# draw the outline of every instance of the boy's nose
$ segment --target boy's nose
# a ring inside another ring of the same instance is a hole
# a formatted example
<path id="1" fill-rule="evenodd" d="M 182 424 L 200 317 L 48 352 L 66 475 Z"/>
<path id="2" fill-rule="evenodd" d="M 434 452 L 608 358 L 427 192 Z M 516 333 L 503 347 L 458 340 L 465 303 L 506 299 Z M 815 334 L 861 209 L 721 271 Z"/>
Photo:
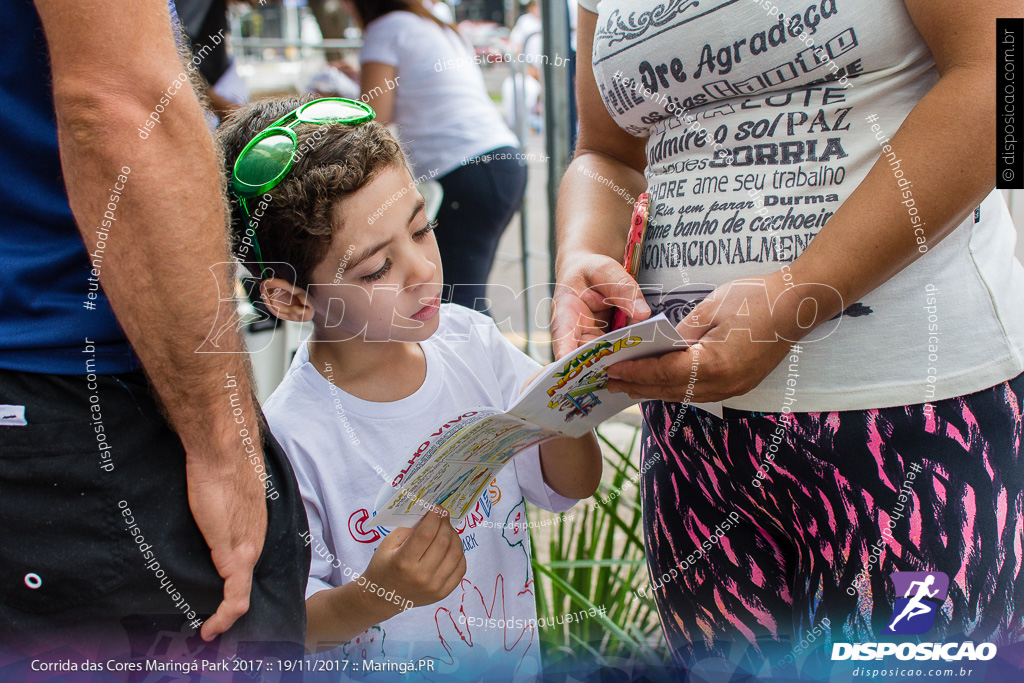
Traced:
<path id="1" fill-rule="evenodd" d="M 437 270 L 437 265 L 425 256 L 418 257 L 414 268 L 411 274 L 413 280 L 413 284 L 423 284 L 430 283 L 433 279 Z"/>

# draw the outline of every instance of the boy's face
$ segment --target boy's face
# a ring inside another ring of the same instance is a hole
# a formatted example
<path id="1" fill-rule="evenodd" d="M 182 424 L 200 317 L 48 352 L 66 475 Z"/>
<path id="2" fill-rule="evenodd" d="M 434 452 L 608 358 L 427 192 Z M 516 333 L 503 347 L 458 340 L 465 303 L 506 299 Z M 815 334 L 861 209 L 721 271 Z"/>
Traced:
<path id="1" fill-rule="evenodd" d="M 312 273 L 309 299 L 323 325 L 324 339 L 348 339 L 365 330 L 366 341 L 393 341 L 416 342 L 426 339 L 438 329 L 440 298 L 442 291 L 442 265 L 432 223 L 428 222 L 423 198 L 406 168 L 387 168 L 368 184 L 342 201 L 335 210 L 336 229 L 328 254 Z"/>

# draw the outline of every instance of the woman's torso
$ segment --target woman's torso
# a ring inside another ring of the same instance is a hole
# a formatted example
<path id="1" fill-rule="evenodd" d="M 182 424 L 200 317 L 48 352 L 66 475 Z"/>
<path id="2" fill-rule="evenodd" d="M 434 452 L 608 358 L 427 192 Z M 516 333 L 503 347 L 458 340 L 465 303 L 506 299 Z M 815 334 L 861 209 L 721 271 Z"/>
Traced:
<path id="1" fill-rule="evenodd" d="M 939 79 L 931 53 L 900 0 L 775 0 L 673 1 L 654 6 L 629 0 L 600 0 L 594 41 L 593 70 L 604 104 L 618 125 L 635 136 L 646 137 L 651 216 L 639 277 L 654 308 L 679 319 L 718 284 L 777 271 L 797 258 L 868 173 L 913 107 Z M 819 328 L 803 346 L 798 377 L 780 366 L 753 392 L 725 403 L 734 408 L 778 413 L 789 395 L 791 410 L 809 412 L 866 408 L 926 402 L 980 390 L 1020 373 L 1024 362 L 1024 271 L 1012 256 L 1015 231 L 1000 195 L 994 191 L 968 220 L 914 264 L 858 302 L 846 302 L 847 316 Z M 908 206 L 906 229 L 913 232 L 927 217 L 926 207 Z M 914 190 L 896 154 L 892 158 L 893 182 Z M 782 16 L 767 13 L 776 4 Z"/>
<path id="2" fill-rule="evenodd" d="M 394 11 L 371 22 L 365 31 L 361 62 L 382 62 L 396 67 L 394 123 L 398 126 L 400 138 L 408 148 L 417 177 L 427 173 L 427 179 L 445 174 L 477 155 L 503 146 L 518 146 L 518 140 L 504 122 L 488 95 L 483 76 L 473 51 L 453 31 L 443 28 L 433 21 L 406 11 Z"/>

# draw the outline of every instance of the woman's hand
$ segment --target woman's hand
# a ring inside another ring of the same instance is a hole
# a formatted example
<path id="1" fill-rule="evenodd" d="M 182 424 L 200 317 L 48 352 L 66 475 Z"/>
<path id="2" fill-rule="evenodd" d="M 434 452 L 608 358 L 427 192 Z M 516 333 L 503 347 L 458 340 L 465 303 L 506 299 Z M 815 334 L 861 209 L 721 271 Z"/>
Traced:
<path id="1" fill-rule="evenodd" d="M 591 68 L 580 68 L 577 73 L 577 94 L 580 117 L 579 135 L 575 158 L 563 176 L 560 184 L 556 225 L 558 247 L 555 256 L 556 285 L 552 305 L 551 331 L 555 357 L 560 358 L 587 342 L 609 331 L 615 303 L 619 304 L 634 321 L 644 320 L 651 315 L 635 281 L 614 257 L 621 259 L 630 229 L 634 199 L 649 187 L 644 172 L 647 161 L 645 139 L 632 136 L 618 126 L 606 110 Z M 581 8 L 578 19 L 578 45 L 581 62 L 590 63 L 597 18 L 595 13 Z"/>
<path id="2" fill-rule="evenodd" d="M 722 400 L 747 393 L 761 383 L 790 352 L 792 346 L 817 326 L 843 308 L 838 292 L 825 285 L 793 285 L 790 277 L 781 271 L 762 278 L 731 281 L 718 287 L 677 326 L 678 332 L 692 345 L 684 351 L 670 353 L 659 357 L 619 363 L 609 367 L 609 389 L 614 392 L 625 392 L 633 398 L 699 403 Z"/>
<path id="3" fill-rule="evenodd" d="M 593 253 L 582 253 L 562 260 L 565 265 L 559 275 L 553 298 L 551 328 L 555 357 L 560 358 L 586 343 L 610 331 L 612 316 L 616 307 L 623 308 L 633 323 L 650 317 L 651 311 L 640 292 L 638 285 L 620 263 L 605 255 Z"/>

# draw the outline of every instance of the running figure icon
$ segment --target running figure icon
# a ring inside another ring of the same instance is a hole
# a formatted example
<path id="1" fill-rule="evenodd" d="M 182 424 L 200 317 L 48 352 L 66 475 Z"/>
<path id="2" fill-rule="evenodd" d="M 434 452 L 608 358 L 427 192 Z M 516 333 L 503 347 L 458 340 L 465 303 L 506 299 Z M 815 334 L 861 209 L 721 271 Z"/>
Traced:
<path id="1" fill-rule="evenodd" d="M 932 607 L 923 603 L 924 597 L 934 598 L 939 594 L 940 590 L 930 591 L 928 589 L 935 581 L 935 576 L 930 574 L 922 581 L 917 581 L 911 582 L 906 593 L 903 597 L 910 599 L 901 613 L 888 625 L 891 631 L 898 622 L 906 616 L 908 619 L 932 612 Z M 911 598 L 910 594 L 913 590 L 915 586 L 919 586 L 918 593 Z"/>
<path id="2" fill-rule="evenodd" d="M 941 572 L 896 572 L 891 575 L 895 597 L 892 620 L 883 632 L 888 634 L 921 635 L 932 628 L 938 610 L 947 597 L 949 585 L 948 576 Z"/>

